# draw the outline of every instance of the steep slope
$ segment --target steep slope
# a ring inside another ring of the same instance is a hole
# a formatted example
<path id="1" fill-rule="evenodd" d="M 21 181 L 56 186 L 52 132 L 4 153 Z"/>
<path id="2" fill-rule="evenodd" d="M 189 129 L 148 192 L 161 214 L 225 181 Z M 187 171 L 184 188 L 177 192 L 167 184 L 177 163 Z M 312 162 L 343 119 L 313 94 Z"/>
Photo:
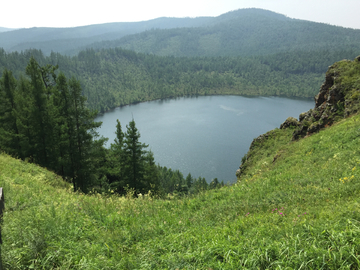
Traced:
<path id="1" fill-rule="evenodd" d="M 287 133 L 292 132 L 292 140 L 296 140 L 305 136 L 308 136 L 334 124 L 342 119 L 359 112 L 360 108 L 360 55 L 354 61 L 344 60 L 336 63 L 329 67 L 325 77 L 325 81 L 322 85 L 319 92 L 315 97 L 315 107 L 299 115 L 299 121 L 293 117 L 289 117 L 280 127 L 281 130 L 286 130 Z M 262 159 L 256 152 L 262 151 L 263 147 L 267 148 L 268 140 L 282 132 L 275 131 L 271 131 L 254 139 L 246 156 L 244 156 L 240 167 L 236 174 L 241 179 L 249 170 L 253 170 L 252 166 L 258 162 L 254 157 Z M 282 155 L 281 151 L 273 156 L 273 163 Z"/>
<path id="2" fill-rule="evenodd" d="M 2 228 L 3 234 L 2 259 L 6 269 L 42 268 L 47 269 L 170 269 L 197 269 L 206 268 L 239 269 L 263 269 L 279 267 L 297 269 L 306 264 L 308 269 L 359 269 L 360 233 L 358 225 L 360 221 L 359 200 L 360 181 L 359 124 L 360 119 L 358 115 L 342 121 L 328 129 L 298 142 L 287 144 L 291 137 L 291 132 L 279 129 L 266 143 L 266 150 L 256 153 L 263 158 L 242 181 L 233 186 L 220 189 L 189 198 L 161 200 L 148 197 L 135 199 L 110 196 L 73 194 L 67 189 L 53 187 L 49 185 L 57 177 L 36 166 L 15 160 L 3 155 L 0 156 L 0 185 L 5 189 L 6 207 Z M 281 151 L 281 156 L 273 163 L 273 156 Z"/>
<path id="3" fill-rule="evenodd" d="M 0 184 L 5 190 L 6 206 L 2 227 L 3 235 L 2 258 L 5 269 L 228 269 L 360 269 L 360 263 L 360 196 L 360 133 L 359 129 L 360 115 L 356 114 L 339 121 L 315 134 L 296 141 L 291 141 L 293 129 L 277 129 L 268 133 L 262 142 L 257 141 L 252 145 L 250 161 L 239 182 L 234 185 L 190 197 L 180 198 L 169 197 L 165 200 L 142 196 L 137 199 L 98 194 L 90 195 L 75 194 L 53 174 L 37 166 L 16 160 L 5 155 L 0 154 Z M 358 81 L 359 74 L 355 72 L 350 76 Z"/>

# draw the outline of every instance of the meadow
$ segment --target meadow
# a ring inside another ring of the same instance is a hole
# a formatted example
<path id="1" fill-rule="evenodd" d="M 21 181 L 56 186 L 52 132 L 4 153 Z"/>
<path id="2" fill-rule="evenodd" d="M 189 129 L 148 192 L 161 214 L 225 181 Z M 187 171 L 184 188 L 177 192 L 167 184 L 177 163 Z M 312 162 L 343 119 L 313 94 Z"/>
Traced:
<path id="1" fill-rule="evenodd" d="M 73 193 L 71 185 L 53 173 L 36 165 L 14 159 L 5 154 L 0 154 L 0 186 L 4 188 L 5 198 L 5 210 L 2 226 L 3 243 L 1 249 L 2 262 L 5 269 L 360 269 L 360 149 L 360 114 L 347 118 L 315 134 L 296 141 L 291 141 L 293 129 L 276 129 L 268 132 L 268 138 L 252 149 L 252 157 L 245 174 L 234 185 L 204 192 L 193 196 L 157 198 L 151 194 L 143 194 L 134 199 L 131 189 L 125 197 L 112 194 L 91 194 Z"/>

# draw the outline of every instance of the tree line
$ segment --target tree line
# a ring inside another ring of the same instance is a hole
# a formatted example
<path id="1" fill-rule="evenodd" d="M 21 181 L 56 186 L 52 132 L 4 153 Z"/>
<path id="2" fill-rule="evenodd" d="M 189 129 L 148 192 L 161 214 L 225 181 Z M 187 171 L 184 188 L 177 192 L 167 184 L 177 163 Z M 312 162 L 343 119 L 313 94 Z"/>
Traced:
<path id="1" fill-rule="evenodd" d="M 66 180 L 73 183 L 74 191 L 88 192 L 92 190 L 100 192 L 116 192 L 120 194 L 131 192 L 135 194 L 151 192 L 160 196 L 169 193 L 188 194 L 211 188 L 217 188 L 223 186 L 217 180 L 209 186 L 204 178 L 193 179 L 190 174 L 185 180 L 179 171 L 173 171 L 156 164 L 152 152 L 147 150 L 148 145 L 140 142 L 140 134 L 133 119 L 126 127 L 126 131 L 122 130 L 121 122 L 117 121 L 116 130 L 116 138 L 108 150 L 104 145 L 108 139 L 99 136 L 96 130 L 101 126 L 101 122 L 94 122 L 97 112 L 86 107 L 86 98 L 82 94 L 82 88 L 80 82 L 73 77 L 69 79 L 63 73 L 58 71 L 58 66 L 49 65 L 41 66 L 32 56 L 26 68 L 25 74 L 17 79 L 13 76 L 12 71 L 5 69 L 0 80 L 0 150 L 28 162 L 32 162 L 49 169 L 60 175 Z"/>
<path id="2" fill-rule="evenodd" d="M 311 51 L 301 51 L 297 50 L 265 56 L 239 57 L 164 57 L 148 54 L 137 53 L 133 51 L 117 48 L 102 50 L 86 49 L 73 57 L 65 56 L 54 52 L 45 57 L 40 50 L 32 50 L 9 53 L 0 48 L 0 73 L 6 69 L 11 70 L 16 79 L 20 79 L 31 57 L 34 57 L 41 66 L 51 65 L 56 66 L 69 78 L 74 77 L 79 80 L 82 90 L 82 95 L 86 96 L 86 106 L 91 109 L 102 113 L 116 107 L 151 100 L 186 96 L 213 95 L 278 96 L 313 98 L 322 84 L 324 75 L 327 69 L 332 63 L 344 59 L 354 59 L 359 53 L 356 47 L 346 47 L 342 49 L 326 49 Z"/>
<path id="3" fill-rule="evenodd" d="M 43 66 L 50 64 L 56 66 L 69 78 L 74 77 L 80 81 L 83 95 L 87 97 L 86 106 L 101 113 L 119 106 L 151 100 L 184 96 L 211 95 L 222 95 L 226 94 L 256 96 L 280 96 L 313 98 L 321 85 L 327 67 L 334 62 L 345 58 L 352 59 L 359 53 L 354 49 L 338 51 L 326 50 L 311 52 L 297 51 L 265 56 L 250 57 L 246 58 L 238 57 L 162 57 L 153 55 L 137 53 L 119 48 L 100 50 L 88 49 L 80 52 L 77 56 L 71 57 L 52 52 L 47 58 L 38 50 L 8 53 L 0 48 L 0 73 L 6 68 L 12 71 L 15 78 L 19 79 L 30 58 L 34 57 L 39 64 Z"/>

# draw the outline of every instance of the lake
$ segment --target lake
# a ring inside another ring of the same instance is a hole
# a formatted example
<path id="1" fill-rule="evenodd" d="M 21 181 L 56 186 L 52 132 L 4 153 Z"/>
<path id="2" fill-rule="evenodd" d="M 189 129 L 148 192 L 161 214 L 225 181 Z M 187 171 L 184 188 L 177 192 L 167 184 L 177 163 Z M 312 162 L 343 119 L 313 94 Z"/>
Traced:
<path id="1" fill-rule="evenodd" d="M 253 139 L 262 134 L 277 127 L 290 116 L 297 118 L 301 112 L 307 111 L 315 105 L 314 100 L 294 99 L 275 97 L 211 96 L 202 96 L 198 97 L 186 97 L 174 99 L 158 100 L 117 108 L 97 117 L 95 120 L 104 122 L 98 132 L 105 137 L 109 138 L 108 146 L 115 140 L 116 118 L 121 122 L 123 132 L 126 132 L 126 125 L 134 118 L 137 127 L 141 135 L 140 141 L 149 145 L 148 149 L 153 151 L 156 163 L 174 170 L 179 169 L 186 177 L 189 172 L 194 177 L 205 177 L 208 183 L 215 178 L 226 183 L 236 181 L 235 173 L 241 162 L 241 158 L 246 154 Z"/>

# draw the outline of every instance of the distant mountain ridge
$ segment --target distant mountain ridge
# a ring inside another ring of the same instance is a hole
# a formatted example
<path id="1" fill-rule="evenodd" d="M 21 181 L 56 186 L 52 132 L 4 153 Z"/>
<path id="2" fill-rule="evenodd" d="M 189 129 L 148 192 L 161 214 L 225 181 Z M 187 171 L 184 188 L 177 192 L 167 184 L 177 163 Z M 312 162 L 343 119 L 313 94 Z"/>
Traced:
<path id="1" fill-rule="evenodd" d="M 16 30 L 18 30 L 13 28 L 0 27 L 0 33 L 5 32 Z"/>
<path id="2" fill-rule="evenodd" d="M 240 10 L 228 13 L 215 18 L 207 27 L 168 29 L 156 29 L 124 37 L 118 40 L 104 41 L 99 44 L 92 44 L 91 47 L 97 49 L 115 47 L 120 47 L 138 52 L 147 53 L 164 56 L 184 56 L 188 57 L 201 56 L 241 56 L 264 55 L 298 50 L 311 51 L 322 49 L 336 50 L 340 48 L 355 48 L 360 49 L 360 30 L 348 29 L 314 22 L 292 19 L 282 15 L 262 10 Z"/>
<path id="3" fill-rule="evenodd" d="M 98 41 L 118 39 L 124 36 L 133 34 L 156 28 L 156 29 L 186 27 L 196 27 L 204 24 L 210 19 L 205 16 L 200 18 L 159 18 L 147 21 L 137 22 L 125 22 L 109 23 L 92 25 L 69 28 L 55 28 L 37 27 L 26 29 L 19 29 L 15 31 L 4 33 L 0 33 L 0 46 L 7 51 L 19 51 L 29 49 L 41 49 L 46 55 L 52 51 L 63 53 L 67 50 L 73 50 L 78 48 Z M 56 49 L 56 45 L 54 50 L 51 46 L 58 43 L 66 47 Z"/>
<path id="4" fill-rule="evenodd" d="M 69 28 L 39 28 L 21 29 L 13 31 L 0 33 L 0 44 L 7 52 L 22 51 L 32 48 L 41 49 L 44 54 L 49 55 L 52 51 L 75 56 L 79 51 L 89 48 L 99 49 L 120 47 L 138 52 L 167 56 L 246 56 L 271 54 L 294 50 L 301 50 L 312 51 L 320 49 L 356 48 L 360 48 L 360 30 L 356 30 L 307 21 L 292 19 L 277 13 L 260 9 L 240 9 L 214 17 L 182 18 L 169 18 L 165 17 L 141 22 L 128 22 L 110 23 Z"/>

